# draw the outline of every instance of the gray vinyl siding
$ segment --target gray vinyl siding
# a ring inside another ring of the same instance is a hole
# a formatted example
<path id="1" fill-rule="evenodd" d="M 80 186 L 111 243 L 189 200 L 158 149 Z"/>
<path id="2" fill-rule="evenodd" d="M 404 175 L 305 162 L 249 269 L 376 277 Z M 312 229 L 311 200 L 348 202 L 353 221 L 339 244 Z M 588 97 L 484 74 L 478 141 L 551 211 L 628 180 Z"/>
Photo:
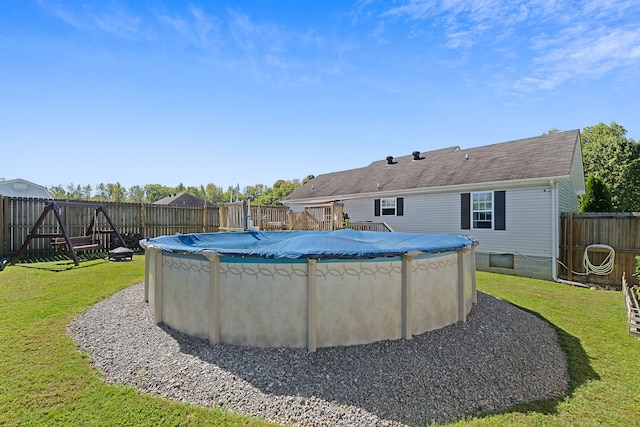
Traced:
<path id="1" fill-rule="evenodd" d="M 290 210 L 294 212 L 302 212 L 304 209 L 306 205 L 302 203 L 291 203 L 289 206 Z"/>
<path id="2" fill-rule="evenodd" d="M 578 194 L 584 193 L 584 180 L 580 144 L 577 144 L 570 176 L 568 181 L 561 182 L 558 187 L 559 195 L 558 203 L 559 213 L 566 212 L 578 212 Z"/>
<path id="3" fill-rule="evenodd" d="M 500 252 L 531 256 L 537 256 L 550 257 L 552 253 L 552 236 L 551 215 L 552 199 L 551 192 L 545 187 L 533 187 L 521 189 L 506 190 L 506 230 L 502 231 L 484 230 L 469 230 L 480 242 L 477 251 L 482 252 Z"/>
<path id="4" fill-rule="evenodd" d="M 404 215 L 400 217 L 396 216 L 374 216 L 374 199 L 352 200 L 344 200 L 344 209 L 349 215 L 352 221 L 361 221 L 386 222 L 394 231 L 407 232 L 458 234 L 473 235 L 480 243 L 476 251 L 520 254 L 528 256 L 551 257 L 551 193 L 547 187 L 532 187 L 521 189 L 506 189 L 506 231 L 486 230 L 461 230 L 460 225 L 460 192 L 452 193 L 443 193 L 404 197 Z"/>
<path id="5" fill-rule="evenodd" d="M 558 185 L 558 203 L 559 213 L 566 212 L 578 212 L 578 197 L 576 193 L 576 188 L 575 181 L 572 176 L 570 180 L 563 182 Z"/>

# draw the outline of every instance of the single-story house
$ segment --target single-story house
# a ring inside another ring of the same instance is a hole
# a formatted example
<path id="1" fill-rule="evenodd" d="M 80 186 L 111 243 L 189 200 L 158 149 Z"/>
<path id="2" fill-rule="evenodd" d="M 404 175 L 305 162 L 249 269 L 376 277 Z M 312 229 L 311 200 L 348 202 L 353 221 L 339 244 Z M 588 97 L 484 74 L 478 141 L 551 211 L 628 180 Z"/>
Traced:
<path id="1" fill-rule="evenodd" d="M 408 155 L 377 160 L 365 167 L 319 175 L 286 197 L 282 202 L 296 212 L 306 207 L 332 202 L 342 202 L 352 222 L 366 221 L 387 223 L 394 231 L 472 235 L 480 241 L 476 251 L 476 263 L 479 270 L 492 271 L 545 279 L 556 279 L 559 244 L 559 220 L 561 212 L 578 212 L 578 195 L 585 193 L 585 184 L 579 130 L 569 131 L 466 149 L 457 146 L 426 152 L 414 152 Z"/>
<path id="2" fill-rule="evenodd" d="M 13 179 L 11 180 L 0 181 L 0 195 L 8 197 L 22 197 L 29 198 L 54 199 L 46 187 L 34 183 L 23 179 Z"/>
<path id="3" fill-rule="evenodd" d="M 213 204 L 191 194 L 184 192 L 180 192 L 168 196 L 152 203 L 158 205 L 183 206 L 192 206 L 196 207 L 207 206 L 214 206 Z"/>

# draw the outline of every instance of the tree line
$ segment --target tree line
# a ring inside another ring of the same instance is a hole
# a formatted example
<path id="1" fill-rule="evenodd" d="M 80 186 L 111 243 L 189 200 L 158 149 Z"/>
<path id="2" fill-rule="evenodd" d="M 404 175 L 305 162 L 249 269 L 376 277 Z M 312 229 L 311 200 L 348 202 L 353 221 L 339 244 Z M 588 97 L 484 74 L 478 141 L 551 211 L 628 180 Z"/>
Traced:
<path id="1" fill-rule="evenodd" d="M 186 192 L 214 204 L 238 200 L 249 201 L 253 203 L 264 205 L 277 205 L 282 199 L 307 182 L 314 178 L 313 174 L 309 175 L 302 180 L 297 179 L 287 180 L 278 180 L 271 186 L 260 184 L 246 186 L 242 189 L 237 186 L 229 186 L 226 190 L 212 183 L 206 185 L 194 186 L 185 186 L 181 183 L 174 187 L 158 184 L 148 184 L 143 186 L 135 185 L 128 188 L 123 187 L 119 182 L 106 184 L 101 183 L 94 187 L 90 185 L 76 185 L 72 183 L 66 186 L 60 185 L 52 186 L 48 188 L 54 199 L 61 200 L 84 200 L 110 202 L 152 203 L 177 193 Z"/>
<path id="2" fill-rule="evenodd" d="M 581 132 L 581 144 L 586 182 L 586 192 L 580 199 L 580 212 L 640 212 L 640 142 L 626 136 L 628 130 L 613 121 L 610 125 L 600 123 L 594 126 L 585 127 Z"/>

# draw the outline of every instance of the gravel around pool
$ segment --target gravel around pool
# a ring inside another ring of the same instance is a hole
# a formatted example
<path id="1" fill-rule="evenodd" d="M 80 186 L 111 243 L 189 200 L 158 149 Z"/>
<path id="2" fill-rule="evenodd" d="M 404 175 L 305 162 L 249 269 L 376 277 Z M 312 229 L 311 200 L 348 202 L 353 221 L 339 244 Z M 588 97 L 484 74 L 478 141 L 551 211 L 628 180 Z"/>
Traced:
<path id="1" fill-rule="evenodd" d="M 434 422 L 441 423 L 465 417 L 503 410 L 517 403 L 564 396 L 569 382 L 566 355 L 558 344 L 554 329 L 540 318 L 478 291 L 478 304 L 473 307 L 466 323 L 459 323 L 406 340 L 384 341 L 365 345 L 323 348 L 312 354 L 305 349 L 261 348 L 221 345 L 210 346 L 208 342 L 154 324 L 145 302 L 143 283 L 125 289 L 96 305 L 73 320 L 66 329 L 81 351 L 89 354 L 107 382 L 130 386 L 144 392 L 195 405 L 225 408 L 230 411 L 286 424 L 321 426 L 421 426 Z"/>

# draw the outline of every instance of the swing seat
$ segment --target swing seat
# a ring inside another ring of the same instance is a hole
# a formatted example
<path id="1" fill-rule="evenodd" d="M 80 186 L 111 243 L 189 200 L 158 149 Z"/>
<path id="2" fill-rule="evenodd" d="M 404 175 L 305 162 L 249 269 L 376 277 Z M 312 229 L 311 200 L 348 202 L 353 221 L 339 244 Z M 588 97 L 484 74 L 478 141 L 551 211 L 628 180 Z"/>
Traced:
<path id="1" fill-rule="evenodd" d="M 51 244 L 55 247 L 56 252 L 63 251 L 68 251 L 73 258 L 75 266 L 79 266 L 79 261 L 76 255 L 77 251 L 99 250 L 104 249 L 101 243 L 92 239 L 91 234 L 97 227 L 97 214 L 102 213 L 110 226 L 110 230 L 116 235 L 121 245 L 126 246 L 125 241 L 119 233 L 115 225 L 107 213 L 104 205 L 98 204 L 91 202 L 70 202 L 62 201 L 58 202 L 54 200 L 46 202 L 43 212 L 32 228 L 17 254 L 10 262 L 12 266 L 24 255 L 31 240 L 35 238 L 51 238 Z M 88 209 L 94 210 L 93 217 L 87 229 L 87 235 L 65 239 L 68 235 L 63 218 L 60 212 L 61 207 Z M 62 233 L 53 234 L 47 233 L 38 233 L 38 230 L 45 220 L 49 212 L 53 211 Z"/>
<path id="2" fill-rule="evenodd" d="M 67 243 L 65 237 L 57 237 L 51 240 L 51 244 L 56 248 L 56 252 L 65 252 L 71 249 L 76 251 L 100 250 L 104 248 L 100 242 L 94 242 L 91 236 L 76 236 L 68 238 L 74 248 L 67 248 Z"/>

